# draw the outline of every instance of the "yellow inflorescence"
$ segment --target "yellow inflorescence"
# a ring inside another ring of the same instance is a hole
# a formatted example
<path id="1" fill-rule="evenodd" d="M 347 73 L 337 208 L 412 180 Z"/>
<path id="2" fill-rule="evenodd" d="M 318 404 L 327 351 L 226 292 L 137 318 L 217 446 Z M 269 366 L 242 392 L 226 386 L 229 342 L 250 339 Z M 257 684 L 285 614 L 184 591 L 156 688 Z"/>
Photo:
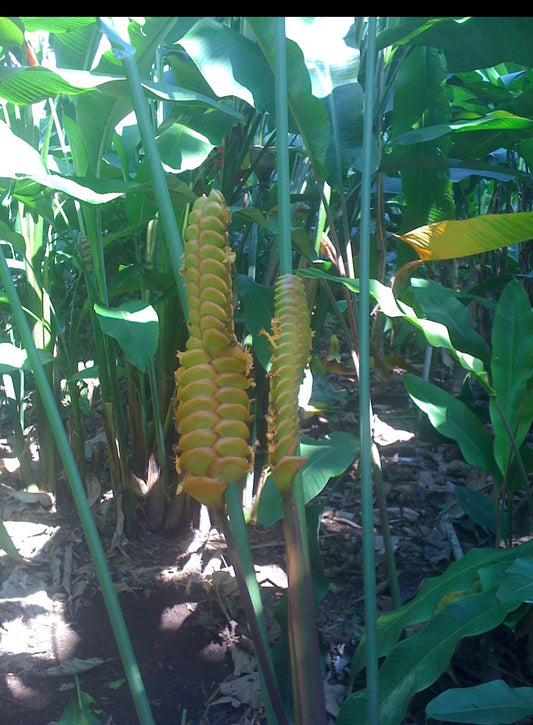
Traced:
<path id="1" fill-rule="evenodd" d="M 306 459 L 298 455 L 299 439 L 299 420 L 298 393 L 309 358 L 312 338 L 307 301 L 304 287 L 300 279 L 292 274 L 286 274 L 278 278 L 275 291 L 275 316 L 272 322 L 272 335 L 270 339 L 273 346 L 273 354 L 271 359 L 268 426 L 268 446 L 271 469 L 274 480 L 280 490 L 288 490 L 292 485 L 296 472 L 304 465 Z"/>
<path id="2" fill-rule="evenodd" d="M 212 189 L 209 195 L 198 198 L 191 211 L 184 241 L 184 275 L 189 313 L 190 335 L 184 352 L 177 353 L 181 364 L 176 373 L 177 392 L 176 409 L 179 436 L 179 454 L 175 463 L 178 472 L 184 469 L 183 490 L 202 503 L 214 508 L 223 505 L 225 489 L 248 472 L 251 465 L 251 450 L 248 444 L 249 432 L 250 405 L 247 390 L 250 385 L 251 354 L 236 340 L 233 323 L 231 265 L 233 258 L 228 242 L 227 228 L 231 218 L 222 194 Z"/>

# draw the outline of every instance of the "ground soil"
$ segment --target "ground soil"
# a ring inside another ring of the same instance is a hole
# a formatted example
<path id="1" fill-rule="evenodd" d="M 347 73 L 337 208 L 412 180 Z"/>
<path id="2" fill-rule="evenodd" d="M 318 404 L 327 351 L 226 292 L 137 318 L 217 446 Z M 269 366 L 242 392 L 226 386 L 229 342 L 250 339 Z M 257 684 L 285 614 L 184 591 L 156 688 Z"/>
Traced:
<path id="1" fill-rule="evenodd" d="M 195 531 L 142 530 L 136 539 L 104 527 L 102 540 L 156 725 L 218 725 L 263 723 L 260 693 L 247 627 L 224 539 L 216 527 L 204 526 Z M 15 481 L 4 474 L 0 488 L 1 515 L 25 559 L 18 563 L 4 555 L 0 559 L 0 704 L 2 725 L 50 725 L 57 722 L 76 695 L 76 684 L 94 700 L 90 710 L 107 725 L 133 725 L 138 719 L 80 523 L 68 502 L 45 505 L 14 496 Z M 467 518 L 455 503 L 454 484 L 476 485 L 477 472 L 466 466 L 456 446 L 422 429 L 397 376 L 389 381 L 385 395 L 375 390 L 372 398 L 380 421 L 377 432 L 394 551 L 403 603 L 414 596 L 425 579 L 439 574 L 471 547 L 491 544 L 490 535 Z M 321 496 L 320 551 L 330 589 L 318 605 L 318 620 L 326 654 L 325 684 L 331 724 L 346 694 L 351 658 L 364 628 L 364 614 L 360 490 L 356 461 L 340 478 L 331 481 Z M 456 684 L 475 683 L 482 667 L 486 674 L 506 672 L 523 685 L 531 677 L 527 638 L 518 641 L 504 627 L 481 644 L 476 641 L 461 645 L 447 674 L 412 701 L 404 725 L 423 725 L 425 704 L 440 691 Z M 250 538 L 273 641 L 280 635 L 275 610 L 285 591 L 283 534 L 279 524 L 265 530 L 250 526 Z M 341 380 L 348 403 L 305 420 L 306 433 L 318 438 L 333 430 L 355 431 L 357 422 L 352 410 L 353 380 Z M 376 509 L 375 545 L 378 606 L 380 614 L 393 608 L 383 544 L 383 529 Z M 112 502 L 107 504 L 112 522 L 117 519 Z"/>

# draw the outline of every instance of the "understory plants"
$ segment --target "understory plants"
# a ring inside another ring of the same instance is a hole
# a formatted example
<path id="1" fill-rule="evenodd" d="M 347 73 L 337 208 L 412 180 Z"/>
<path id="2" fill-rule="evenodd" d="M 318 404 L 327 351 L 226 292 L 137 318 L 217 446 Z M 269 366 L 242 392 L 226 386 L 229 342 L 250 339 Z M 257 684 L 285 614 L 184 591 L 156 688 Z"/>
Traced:
<path id="1" fill-rule="evenodd" d="M 224 532 L 256 651 L 267 723 L 326 724 L 321 647 L 314 609 L 329 587 L 310 552 L 319 550 L 320 494 L 355 462 L 362 498 L 365 633 L 355 652 L 348 691 L 336 722 L 401 723 L 415 694 L 432 685 L 447 668 L 460 641 L 505 625 L 513 630 L 529 612 L 533 574 L 530 542 L 515 545 L 516 537 L 530 534 L 533 321 L 530 298 L 532 214 L 531 18 L 352 18 L 332 42 L 344 55 L 331 59 L 309 39 L 333 26 L 333 18 L 175 17 L 121 18 L 1 18 L 0 138 L 6 151 L 0 159 L 0 277 L 3 285 L 0 355 L 4 400 L 24 488 L 36 485 L 56 494 L 60 459 L 87 536 L 141 723 L 154 722 L 90 510 L 109 486 L 115 503 L 115 536 L 140 536 L 143 528 L 175 530 L 196 521 L 203 505 Z M 370 373 L 387 380 L 393 368 L 411 369 L 425 359 L 422 375 L 402 374 L 407 393 L 440 434 L 455 441 L 466 461 L 486 474 L 483 490 L 455 489 L 460 508 L 494 534 L 494 546 L 471 551 L 425 583 L 411 602 L 401 602 L 391 543 L 378 449 L 374 441 Z M 305 382 L 323 378 L 341 349 L 358 383 L 355 431 L 333 431 L 321 441 L 299 435 Z M 276 613 L 283 633 L 275 658 L 270 646 L 248 538 L 249 525 L 271 526 L 283 518 L 289 591 Z M 486 684 L 446 691 L 427 705 L 427 717 L 457 722 L 511 722 L 532 713 L 530 688 L 510 688 L 502 681 L 495 684 L 498 701 L 487 700 Z M 374 503 L 385 542 L 394 610 L 377 618 L 374 549 Z M 462 376 L 460 390 L 453 395 L 430 380 L 432 351 L 439 351 Z M 104 431 L 108 480 L 93 481 L 86 425 Z M 41 470 L 36 474 L 26 448 L 28 407 L 38 431 Z M 0 546 L 17 556 L 2 525 Z M 364 671 L 365 687 L 350 692 Z"/>

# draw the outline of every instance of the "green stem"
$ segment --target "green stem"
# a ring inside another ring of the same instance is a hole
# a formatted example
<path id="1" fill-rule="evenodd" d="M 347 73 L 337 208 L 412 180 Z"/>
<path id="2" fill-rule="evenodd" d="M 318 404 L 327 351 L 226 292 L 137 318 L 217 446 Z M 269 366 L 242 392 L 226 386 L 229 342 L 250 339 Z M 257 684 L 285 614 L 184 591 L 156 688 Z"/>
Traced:
<path id="1" fill-rule="evenodd" d="M 366 81 L 364 101 L 363 160 L 361 190 L 360 269 L 359 340 L 360 366 L 360 383 L 359 390 L 360 412 L 360 433 L 361 455 L 360 462 L 362 491 L 363 557 L 365 597 L 365 630 L 367 645 L 367 712 L 369 725 L 377 725 L 379 721 L 377 634 L 377 610 L 372 474 L 372 454 L 371 407 L 369 373 L 369 281 L 371 189 L 372 170 L 374 83 L 376 44 L 376 18 L 368 18 L 368 41 L 366 57 Z"/>
<path id="2" fill-rule="evenodd" d="M 266 713 L 269 725 L 287 725 L 287 720 L 274 672 L 260 590 L 256 577 L 242 505 L 239 484 L 232 484 L 226 491 L 225 497 L 230 525 L 224 513 L 220 513 L 220 517 L 242 599 L 243 604 L 256 651 Z"/>
<path id="3" fill-rule="evenodd" d="M 291 663 L 295 720 L 298 725 L 324 725 L 328 722 L 325 701 L 312 580 L 306 529 L 300 518 L 302 503 L 299 499 L 302 486 L 301 475 L 297 475 L 291 490 L 281 492 L 286 553 L 288 586 L 288 625 L 291 654 Z"/>
<path id="4" fill-rule="evenodd" d="M 159 210 L 159 215 L 162 224 L 180 299 L 185 317 L 187 319 L 187 302 L 184 281 L 180 271 L 182 265 L 183 251 L 183 245 L 166 180 L 158 148 L 154 138 L 152 125 L 147 102 L 142 88 L 140 76 L 135 60 L 134 52 L 121 54 L 121 59 L 128 84 L 147 163 L 149 167 Z"/>
<path id="5" fill-rule="evenodd" d="M 3 252 L 0 245 L 0 278 L 8 295 L 14 320 L 17 326 L 28 357 L 41 398 L 61 456 L 84 531 L 102 592 L 139 719 L 141 725 L 153 725 L 154 721 L 152 715 L 140 673 L 111 576 L 109 572 L 105 555 L 85 492 L 84 487 L 57 408 L 45 371 L 38 354 Z"/>
<path id="6" fill-rule="evenodd" d="M 288 620 L 295 716 L 298 725 L 320 725 L 327 722 L 312 582 L 305 524 L 305 510 L 301 487 L 301 476 L 297 476 L 291 491 L 282 495 L 283 504 L 287 562 L 289 615 Z M 275 25 L 274 46 L 275 78 L 275 101 L 277 136 L 276 140 L 278 177 L 279 243 L 279 267 L 280 275 L 292 273 L 292 257 L 290 203 L 290 184 L 288 142 L 288 116 L 285 18 L 277 17 Z"/>
<path id="7" fill-rule="evenodd" d="M 290 205 L 290 179 L 288 145 L 287 76 L 286 51 L 285 22 L 284 17 L 277 17 L 275 27 L 275 104 L 277 133 L 276 140 L 276 150 L 278 181 L 279 248 L 279 268 L 280 275 L 292 273 L 292 255 Z"/>

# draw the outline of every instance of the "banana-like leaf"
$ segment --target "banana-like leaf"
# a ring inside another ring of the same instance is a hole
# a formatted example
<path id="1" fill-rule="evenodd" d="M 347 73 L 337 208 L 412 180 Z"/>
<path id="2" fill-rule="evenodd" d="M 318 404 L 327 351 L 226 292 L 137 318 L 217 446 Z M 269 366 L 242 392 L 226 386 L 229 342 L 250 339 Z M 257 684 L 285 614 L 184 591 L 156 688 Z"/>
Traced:
<path id="1" fill-rule="evenodd" d="M 71 178 L 52 173 L 48 171 L 38 151 L 14 133 L 4 122 L 0 121 L 0 146 L 5 150 L 0 157 L 0 178 L 15 179 L 27 178 L 45 187 L 61 191 L 73 197 L 91 204 L 101 204 L 121 196 L 126 190 L 136 188 L 135 184 L 128 184 L 119 180 L 111 182 L 112 190 L 101 193 L 97 190 L 101 180 L 88 181 L 84 179 L 82 184 Z"/>
<path id="2" fill-rule="evenodd" d="M 392 650 L 379 671 L 378 682 L 380 721 L 389 725 L 400 725 L 413 696 L 433 683 L 446 669 L 458 643 L 462 638 L 477 635 L 495 628 L 505 619 L 506 615 L 522 602 L 519 597 L 505 604 L 498 600 L 495 588 L 469 596 L 462 596 L 452 601 L 434 615 L 423 629 L 416 634 L 403 640 Z M 362 725 L 368 722 L 367 715 L 366 689 L 347 698 L 340 710 L 336 725 L 346 725 L 356 722 Z"/>
<path id="3" fill-rule="evenodd" d="M 462 592 L 466 592 L 479 577 L 479 570 L 497 564 L 509 564 L 519 557 L 531 557 L 533 553 L 533 540 L 523 545 L 509 549 L 488 549 L 479 548 L 470 550 L 462 559 L 451 564 L 444 574 L 425 581 L 416 597 L 401 607 L 380 617 L 378 621 L 378 657 L 386 656 L 397 643 L 403 631 L 407 626 L 428 620 L 446 597 Z M 365 666 L 366 656 L 366 641 L 363 637 L 355 653 L 352 665 L 352 673 L 356 674 Z"/>
<path id="4" fill-rule="evenodd" d="M 433 699 L 426 707 L 426 717 L 443 721 L 457 723 L 475 723 L 479 725 L 502 725 L 514 723 L 533 714 L 533 687 L 523 687 L 511 688 L 504 680 L 493 680 L 477 686 L 466 688 L 450 688 Z"/>
<path id="5" fill-rule="evenodd" d="M 461 303 L 454 290 L 445 287 L 431 280 L 412 278 L 411 287 L 417 302 L 420 306 L 425 317 L 445 325 L 449 332 L 452 343 L 458 350 L 469 353 L 488 364 L 488 349 L 485 340 L 473 327 L 467 307 Z"/>
<path id="6" fill-rule="evenodd" d="M 488 388 L 487 374 L 482 360 L 458 349 L 452 344 L 448 330 L 444 324 L 418 317 L 415 311 L 405 303 L 396 299 L 391 288 L 372 278 L 369 282 L 369 290 L 370 294 L 380 306 L 383 313 L 389 317 L 403 317 L 416 327 L 422 331 L 428 343 L 434 347 L 442 347 L 449 351 L 457 360 L 465 370 L 473 373 L 484 387 Z M 297 270 L 300 276 L 316 278 L 321 278 L 330 282 L 341 283 L 353 292 L 359 293 L 359 280 L 353 280 L 332 275 L 319 268 Z"/>
<path id="7" fill-rule="evenodd" d="M 517 597 L 524 601 L 532 602 L 533 598 L 533 559 L 520 557 L 511 564 L 506 570 L 505 575 L 502 579 L 497 592 L 498 599 L 504 603 L 516 601 Z"/>
<path id="8" fill-rule="evenodd" d="M 423 261 L 430 261 L 462 257 L 489 251 L 502 247 L 526 241 L 533 237 L 533 212 L 521 212 L 514 214 L 490 214 L 469 219 L 444 221 L 426 225 L 397 236 L 412 247 Z"/>
<path id="9" fill-rule="evenodd" d="M 156 310 L 141 300 L 131 300 L 115 308 L 108 308 L 96 303 L 94 307 L 104 333 L 116 339 L 121 347 L 128 360 L 142 372 L 146 371 L 156 352 L 159 340 L 159 322 Z"/>
<path id="10" fill-rule="evenodd" d="M 521 446 L 531 426 L 533 419 L 533 314 L 527 293 L 516 279 L 506 285 L 496 307 L 492 332 L 492 351 L 491 364 L 494 395 L 490 401 L 490 413 L 495 439 L 494 446 L 496 459 L 503 474 L 506 470 L 510 459 L 511 447 L 510 432 L 513 436 L 517 447 Z"/>
<path id="11" fill-rule="evenodd" d="M 300 447 L 301 455 L 309 458 L 301 470 L 304 502 L 307 503 L 320 493 L 331 478 L 341 475 L 353 461 L 359 452 L 359 440 L 351 434 L 337 430 L 320 441 L 314 441 L 310 439 L 302 439 Z M 282 518 L 283 512 L 281 497 L 278 489 L 275 485 L 272 476 L 269 476 L 262 490 L 258 508 L 258 524 L 266 528 Z"/>
<path id="12" fill-rule="evenodd" d="M 493 455 L 493 438 L 487 429 L 475 414 L 461 401 L 437 386 L 409 373 L 404 373 L 403 380 L 406 390 L 413 401 L 428 417 L 434 428 L 443 435 L 456 441 L 466 461 L 472 465 L 488 472 L 495 478 L 499 478 L 499 470 Z"/>

